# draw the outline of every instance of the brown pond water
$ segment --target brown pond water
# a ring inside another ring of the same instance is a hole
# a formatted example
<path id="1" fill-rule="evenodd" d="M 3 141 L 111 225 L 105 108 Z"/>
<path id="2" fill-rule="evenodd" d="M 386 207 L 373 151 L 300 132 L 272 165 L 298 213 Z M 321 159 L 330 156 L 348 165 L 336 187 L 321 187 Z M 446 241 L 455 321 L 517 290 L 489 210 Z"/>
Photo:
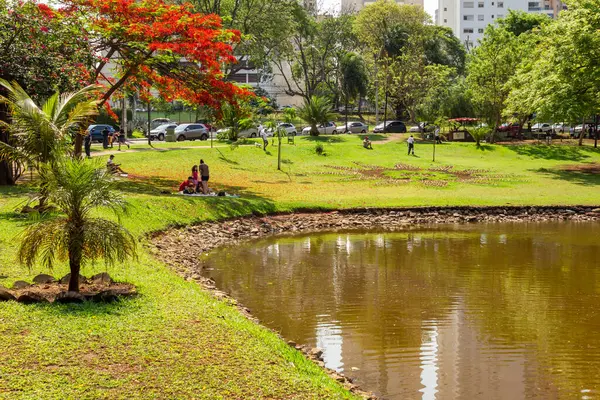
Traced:
<path id="1" fill-rule="evenodd" d="M 600 397 L 600 223 L 518 223 L 423 227 L 395 233 L 354 232 L 271 238 L 216 251 L 202 261 L 219 288 L 228 291 L 266 325 L 281 332 L 286 339 L 323 348 L 325 365 L 355 378 L 362 387 L 388 399 L 588 399 Z"/>

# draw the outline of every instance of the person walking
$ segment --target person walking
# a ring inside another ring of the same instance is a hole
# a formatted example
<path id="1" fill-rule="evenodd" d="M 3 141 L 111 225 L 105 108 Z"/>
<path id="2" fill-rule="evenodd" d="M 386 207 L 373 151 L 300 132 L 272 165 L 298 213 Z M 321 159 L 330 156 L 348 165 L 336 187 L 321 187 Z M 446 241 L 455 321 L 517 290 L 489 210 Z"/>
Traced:
<path id="1" fill-rule="evenodd" d="M 266 147 L 268 146 L 268 139 L 266 130 L 263 128 L 262 130 L 261 128 L 260 134 L 263 140 L 263 150 L 266 151 Z"/>
<path id="2" fill-rule="evenodd" d="M 107 149 L 109 144 L 109 131 L 107 127 L 104 127 L 103 131 L 102 129 L 103 147 L 105 149 Z"/>
<path id="3" fill-rule="evenodd" d="M 116 139 L 118 142 L 118 151 L 121 151 L 121 145 L 123 144 L 127 145 L 128 150 L 130 147 L 129 141 L 127 139 L 125 133 L 118 130 L 115 134 L 115 135 L 119 134 L 118 135 L 116 138 Z"/>
<path id="4" fill-rule="evenodd" d="M 436 126 L 434 133 L 435 139 L 436 144 L 442 144 L 440 134 L 440 130 L 439 126 Z"/>
<path id="5" fill-rule="evenodd" d="M 87 131 L 84 137 L 84 148 L 86 156 L 88 159 L 91 158 L 91 148 L 92 140 L 91 131 Z"/>
<path id="6" fill-rule="evenodd" d="M 204 162 L 203 158 L 202 160 L 201 158 L 199 167 L 201 180 L 202 189 L 202 193 L 204 194 L 208 194 L 209 169 L 208 165 L 204 163 Z"/>
<path id="7" fill-rule="evenodd" d="M 408 146 L 408 155 L 412 154 L 410 153 L 412 152 L 413 157 L 414 155 L 414 138 L 412 134 L 407 140 Z"/>

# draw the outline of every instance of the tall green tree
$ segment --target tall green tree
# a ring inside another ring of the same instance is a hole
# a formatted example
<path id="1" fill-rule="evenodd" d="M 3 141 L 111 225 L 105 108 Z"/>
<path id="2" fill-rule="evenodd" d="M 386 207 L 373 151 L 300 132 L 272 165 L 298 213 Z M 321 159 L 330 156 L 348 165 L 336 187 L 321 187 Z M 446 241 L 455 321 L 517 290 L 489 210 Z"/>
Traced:
<path id="1" fill-rule="evenodd" d="M 361 56 L 353 52 L 348 52 L 341 60 L 341 64 L 342 90 L 344 95 L 346 114 L 345 112 L 346 124 L 348 123 L 348 104 L 351 99 L 354 100 L 358 97 L 359 115 L 360 113 L 360 105 L 362 97 L 366 96 L 368 84 L 368 76 L 364 62 Z"/>
<path id="2" fill-rule="evenodd" d="M 510 11 L 507 19 L 499 19 L 494 25 L 490 25 L 486 28 L 485 33 L 479 44 L 469 55 L 467 66 L 467 83 L 472 95 L 473 101 L 479 114 L 485 119 L 495 132 L 501 123 L 507 99 L 511 90 L 510 80 L 531 51 L 539 37 L 537 33 L 539 27 L 550 21 L 549 17 L 542 15 L 534 15 L 521 12 Z M 518 115 L 525 116 L 529 113 L 521 111 Z M 530 30 L 523 30 L 526 26 Z"/>
<path id="3" fill-rule="evenodd" d="M 569 9 L 561 12 L 556 20 L 544 25 L 541 30 L 536 45 L 519 69 L 512 82 L 512 90 L 507 102 L 510 110 L 523 109 L 535 111 L 539 119 L 543 119 L 575 123 L 600 112 L 599 90 L 600 86 L 600 69 L 597 64 L 598 52 L 600 48 L 600 2 L 589 0 L 574 0 L 569 3 Z M 582 145 L 583 132 L 579 139 Z"/>
<path id="4" fill-rule="evenodd" d="M 79 272 L 86 264 L 102 257 L 109 266 L 136 256 L 136 242 L 134 237 L 118 223 L 93 216 L 97 208 L 108 208 L 115 212 L 119 212 L 125 209 L 125 204 L 121 196 L 117 193 L 113 176 L 103 165 L 95 165 L 82 159 L 61 159 L 51 164 L 45 164 L 39 172 L 47 184 L 48 201 L 63 215 L 53 218 L 45 218 L 27 228 L 23 234 L 18 254 L 19 261 L 31 268 L 38 259 L 51 270 L 56 260 L 68 260 L 71 275 L 68 287 L 68 291 L 79 292 Z"/>

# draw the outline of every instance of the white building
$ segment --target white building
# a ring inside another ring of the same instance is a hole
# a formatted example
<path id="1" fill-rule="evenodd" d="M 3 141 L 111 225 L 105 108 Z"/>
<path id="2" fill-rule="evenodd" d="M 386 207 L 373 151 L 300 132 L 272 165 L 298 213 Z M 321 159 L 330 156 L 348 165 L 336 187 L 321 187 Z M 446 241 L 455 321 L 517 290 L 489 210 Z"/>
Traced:
<path id="1" fill-rule="evenodd" d="M 341 0 L 341 9 L 343 13 L 352 12 L 357 12 L 366 6 L 375 3 L 376 0 Z M 424 5 L 424 0 L 395 0 L 397 4 L 416 5 L 423 7 Z"/>
<path id="2" fill-rule="evenodd" d="M 492 23 L 497 19 L 506 16 L 509 10 L 520 10 L 535 13 L 543 13 L 548 15 L 554 17 L 564 8 L 563 3 L 558 0 L 438 0 L 438 9 L 436 12 L 436 23 L 439 25 L 450 27 L 456 36 L 469 47 L 475 46 L 482 36 L 487 25 Z"/>

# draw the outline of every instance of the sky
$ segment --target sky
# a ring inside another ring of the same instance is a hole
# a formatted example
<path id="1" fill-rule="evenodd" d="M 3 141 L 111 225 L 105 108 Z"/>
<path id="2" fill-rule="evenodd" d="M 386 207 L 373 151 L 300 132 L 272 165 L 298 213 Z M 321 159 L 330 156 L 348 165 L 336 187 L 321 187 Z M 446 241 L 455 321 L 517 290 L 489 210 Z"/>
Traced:
<path id="1" fill-rule="evenodd" d="M 322 10 L 332 10 L 330 9 L 339 10 L 340 8 L 340 0 L 322 0 L 317 2 L 320 6 Z M 438 4 L 438 0 L 424 0 L 424 5 L 425 11 L 429 13 L 432 19 L 433 20 Z"/>

